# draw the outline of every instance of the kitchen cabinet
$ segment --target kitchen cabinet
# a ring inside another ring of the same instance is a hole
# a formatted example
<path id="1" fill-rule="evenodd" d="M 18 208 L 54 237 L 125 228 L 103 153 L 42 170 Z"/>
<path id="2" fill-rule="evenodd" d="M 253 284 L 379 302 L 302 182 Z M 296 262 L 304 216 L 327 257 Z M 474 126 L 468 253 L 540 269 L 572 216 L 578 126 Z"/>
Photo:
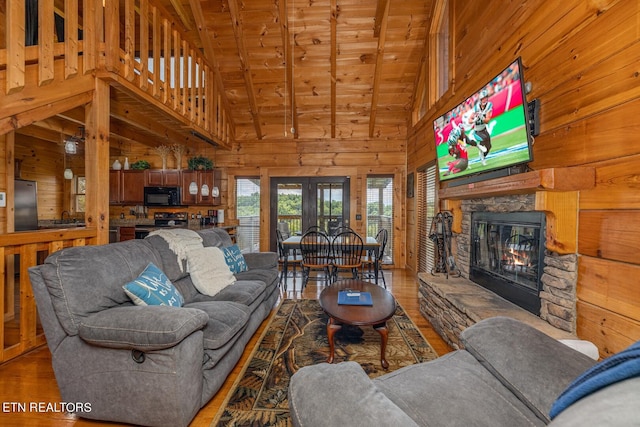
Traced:
<path id="1" fill-rule="evenodd" d="M 220 170 L 214 170 L 203 171 L 199 170 L 181 170 L 182 205 L 202 205 L 211 206 L 220 205 L 221 201 L 220 196 L 214 197 L 213 192 L 214 187 L 220 188 L 221 174 Z M 195 182 L 197 186 L 197 194 L 193 195 L 189 193 L 189 187 L 192 182 Z M 206 196 L 202 194 L 202 187 L 205 183 L 208 186 L 209 192 Z"/>
<path id="2" fill-rule="evenodd" d="M 109 170 L 109 204 L 120 204 L 122 197 L 122 190 L 121 192 L 122 184 L 122 174 L 120 170 Z"/>
<path id="3" fill-rule="evenodd" d="M 181 172 L 182 171 L 178 170 L 149 169 L 145 171 L 145 186 L 166 186 L 177 187 L 181 185 L 181 181 L 180 176 Z"/>
<path id="4" fill-rule="evenodd" d="M 109 195 L 110 204 L 135 204 L 133 205 L 143 204 L 144 196 L 144 170 L 110 170 Z"/>

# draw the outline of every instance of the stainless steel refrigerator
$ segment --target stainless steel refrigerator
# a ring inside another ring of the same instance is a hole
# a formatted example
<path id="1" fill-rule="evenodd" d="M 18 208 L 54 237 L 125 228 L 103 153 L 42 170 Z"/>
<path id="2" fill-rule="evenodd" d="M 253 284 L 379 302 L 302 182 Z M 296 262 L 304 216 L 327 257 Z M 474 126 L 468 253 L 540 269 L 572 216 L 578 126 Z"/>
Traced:
<path id="1" fill-rule="evenodd" d="M 14 217 L 15 227 L 15 231 L 38 230 L 37 199 L 37 183 L 34 181 L 15 179 L 14 208 L 15 212 Z"/>

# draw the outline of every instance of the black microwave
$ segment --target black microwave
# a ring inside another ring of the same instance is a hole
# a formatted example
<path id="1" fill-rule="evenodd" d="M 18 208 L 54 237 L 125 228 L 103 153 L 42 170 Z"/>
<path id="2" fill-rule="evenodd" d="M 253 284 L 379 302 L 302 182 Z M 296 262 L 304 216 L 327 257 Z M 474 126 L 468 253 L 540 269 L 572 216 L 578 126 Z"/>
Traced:
<path id="1" fill-rule="evenodd" d="M 181 206 L 181 187 L 144 187 L 144 206 Z"/>

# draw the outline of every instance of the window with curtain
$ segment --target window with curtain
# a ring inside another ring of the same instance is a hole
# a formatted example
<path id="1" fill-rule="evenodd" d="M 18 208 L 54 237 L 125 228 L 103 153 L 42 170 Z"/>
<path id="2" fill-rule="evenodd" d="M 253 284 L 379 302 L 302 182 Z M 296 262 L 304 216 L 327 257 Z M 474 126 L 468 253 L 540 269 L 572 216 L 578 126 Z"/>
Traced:
<path id="1" fill-rule="evenodd" d="M 435 162 L 418 170 L 416 182 L 417 188 L 416 195 L 417 199 L 418 259 L 418 272 L 430 272 L 433 268 L 435 264 L 435 247 L 434 242 L 429 239 L 429 234 L 433 220 L 437 211 L 436 204 L 436 173 L 437 169 Z"/>
<path id="2" fill-rule="evenodd" d="M 260 251 L 260 178 L 250 177 L 248 178 L 236 178 L 236 198 L 237 216 L 239 223 L 237 230 L 237 242 L 238 246 L 243 253 Z"/>
<path id="3" fill-rule="evenodd" d="M 393 264 L 393 214 L 394 210 L 393 199 L 393 176 L 369 176 L 367 179 L 367 205 L 366 232 L 367 236 L 376 236 L 380 229 L 386 229 L 388 233 L 388 241 L 385 250 L 383 264 Z"/>

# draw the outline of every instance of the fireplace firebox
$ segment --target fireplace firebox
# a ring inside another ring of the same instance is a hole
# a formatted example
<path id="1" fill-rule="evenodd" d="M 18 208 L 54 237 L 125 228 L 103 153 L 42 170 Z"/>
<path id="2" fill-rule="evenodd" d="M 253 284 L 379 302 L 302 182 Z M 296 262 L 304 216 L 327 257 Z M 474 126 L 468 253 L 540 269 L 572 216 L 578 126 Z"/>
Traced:
<path id="1" fill-rule="evenodd" d="M 542 285 L 541 279 L 544 263 L 545 237 L 545 215 L 541 212 L 512 212 L 506 213 L 484 212 L 473 212 L 472 216 L 471 237 L 471 250 L 469 279 L 536 315 L 540 315 L 540 293 Z"/>

